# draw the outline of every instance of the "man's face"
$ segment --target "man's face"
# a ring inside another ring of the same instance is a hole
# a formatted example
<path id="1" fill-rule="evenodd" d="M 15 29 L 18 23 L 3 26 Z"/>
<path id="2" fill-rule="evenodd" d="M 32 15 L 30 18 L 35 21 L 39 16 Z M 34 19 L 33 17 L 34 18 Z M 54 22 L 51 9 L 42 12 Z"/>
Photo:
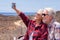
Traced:
<path id="1" fill-rule="evenodd" d="M 44 10 L 43 14 L 44 14 L 43 18 L 43 22 L 47 24 L 49 24 L 51 21 L 51 17 L 52 16 L 48 15 L 48 11 L 46 10 Z"/>

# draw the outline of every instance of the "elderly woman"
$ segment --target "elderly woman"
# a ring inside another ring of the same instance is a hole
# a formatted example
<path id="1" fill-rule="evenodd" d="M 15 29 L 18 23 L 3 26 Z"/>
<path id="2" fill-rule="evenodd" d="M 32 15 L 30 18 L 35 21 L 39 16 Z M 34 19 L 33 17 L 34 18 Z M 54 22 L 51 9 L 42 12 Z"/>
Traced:
<path id="1" fill-rule="evenodd" d="M 60 25 L 58 22 L 57 23 L 55 19 L 56 11 L 55 13 L 54 9 L 50 8 L 45 8 L 43 13 L 45 16 L 43 18 L 43 22 L 47 24 L 48 26 L 48 31 L 49 35 L 48 36 L 48 40 L 55 40 L 60 38 L 58 37 L 60 36 L 56 37 L 56 34 L 59 35 L 60 35 L 60 34 L 57 34 L 58 33 L 59 33 L 57 29 L 55 28 L 59 26 L 57 25 Z M 56 29 L 57 33 L 55 31 Z"/>
<path id="2" fill-rule="evenodd" d="M 47 40 L 48 33 L 47 26 L 46 24 L 42 22 L 42 18 L 43 20 L 42 15 L 43 10 L 38 10 L 38 11 L 35 16 L 34 19 L 35 20 L 30 20 L 25 14 L 17 9 L 16 10 L 16 6 L 13 7 L 13 8 L 17 13 L 19 16 L 20 18 L 21 16 L 21 18 L 25 24 L 27 28 L 27 30 L 26 35 L 25 35 L 23 40 Z"/>

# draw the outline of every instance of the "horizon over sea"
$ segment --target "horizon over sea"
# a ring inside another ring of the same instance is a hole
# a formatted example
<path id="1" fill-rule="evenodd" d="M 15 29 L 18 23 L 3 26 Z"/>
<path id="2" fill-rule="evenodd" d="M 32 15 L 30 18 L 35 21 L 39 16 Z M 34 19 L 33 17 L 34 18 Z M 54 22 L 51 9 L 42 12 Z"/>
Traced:
<path id="1" fill-rule="evenodd" d="M 11 16 L 17 16 L 17 13 L 15 12 L 0 12 L 0 15 Z M 29 15 L 34 15 L 36 13 L 34 12 L 23 12 L 24 14 Z"/>

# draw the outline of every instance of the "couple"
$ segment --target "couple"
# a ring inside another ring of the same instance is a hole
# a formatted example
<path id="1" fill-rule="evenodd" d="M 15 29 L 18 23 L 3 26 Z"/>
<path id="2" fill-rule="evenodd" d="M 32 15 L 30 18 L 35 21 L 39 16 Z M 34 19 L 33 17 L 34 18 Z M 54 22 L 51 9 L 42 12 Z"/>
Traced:
<path id="1" fill-rule="evenodd" d="M 55 20 L 54 17 L 55 19 L 55 13 L 53 9 L 51 8 L 46 8 L 43 10 L 41 9 L 36 12 L 36 16 L 35 14 L 34 20 L 30 20 L 25 14 L 17 9 L 15 5 L 13 8 L 17 13 L 19 16 L 20 18 L 21 16 L 21 18 L 25 24 L 27 28 L 27 30 L 26 35 L 25 35 L 23 40 L 55 40 L 54 32 L 55 28 L 56 25 L 54 24 Z"/>

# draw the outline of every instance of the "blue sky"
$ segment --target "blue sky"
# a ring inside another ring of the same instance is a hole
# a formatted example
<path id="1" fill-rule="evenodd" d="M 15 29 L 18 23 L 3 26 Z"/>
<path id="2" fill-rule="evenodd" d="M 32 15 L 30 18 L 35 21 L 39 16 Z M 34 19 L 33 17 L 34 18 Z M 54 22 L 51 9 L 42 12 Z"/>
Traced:
<path id="1" fill-rule="evenodd" d="M 40 9 L 48 7 L 51 7 L 55 9 L 56 10 L 60 10 L 60 0 L 0 0 L 0 12 L 15 12 L 11 7 L 12 2 L 15 2 L 18 9 L 24 12 L 35 12 Z"/>

